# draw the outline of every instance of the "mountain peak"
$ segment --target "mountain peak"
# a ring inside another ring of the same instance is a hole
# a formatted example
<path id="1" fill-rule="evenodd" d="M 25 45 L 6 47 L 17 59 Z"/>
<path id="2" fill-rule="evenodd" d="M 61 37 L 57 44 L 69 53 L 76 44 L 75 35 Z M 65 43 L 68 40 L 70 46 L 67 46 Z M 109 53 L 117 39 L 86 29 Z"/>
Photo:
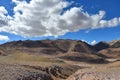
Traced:
<path id="1" fill-rule="evenodd" d="M 99 51 L 103 49 L 109 48 L 110 46 L 107 42 L 103 41 L 100 42 L 95 45 L 94 46 L 97 51 Z"/>

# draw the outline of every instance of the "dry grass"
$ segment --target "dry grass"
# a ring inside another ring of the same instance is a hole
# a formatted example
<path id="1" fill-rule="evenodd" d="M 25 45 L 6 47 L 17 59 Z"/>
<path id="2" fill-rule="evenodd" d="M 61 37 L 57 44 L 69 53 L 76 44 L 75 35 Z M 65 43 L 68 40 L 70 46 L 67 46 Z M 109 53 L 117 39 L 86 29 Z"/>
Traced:
<path id="1" fill-rule="evenodd" d="M 10 54 L 6 56 L 1 56 L 0 59 L 0 64 L 6 64 L 8 65 L 4 65 L 8 68 L 6 69 L 4 69 L 10 71 L 11 72 L 13 71 L 14 74 L 19 74 L 16 76 L 20 76 L 22 74 L 26 74 L 26 72 L 28 76 L 32 74 L 29 74 L 29 72 L 30 71 L 32 71 L 34 72 L 34 69 L 36 74 L 36 71 L 40 72 L 42 75 L 42 71 L 43 72 L 47 74 L 53 78 L 53 80 L 64 80 L 68 78 L 69 79 L 68 77 L 73 74 L 79 69 L 84 70 L 86 75 L 88 75 L 89 76 L 89 73 L 95 75 L 96 77 L 96 73 L 102 75 L 109 73 L 114 76 L 113 73 L 117 74 L 118 73 L 120 72 L 117 70 L 120 70 L 120 65 L 119 61 L 117 62 L 115 62 L 107 64 L 94 64 L 82 62 L 79 63 L 79 61 L 73 61 L 69 60 L 69 64 L 67 61 L 62 60 L 58 58 L 46 56 L 40 55 L 33 55 L 25 53 L 22 53 L 18 51 L 14 51 L 14 53 L 12 54 Z M 7 74 L 9 78 L 10 77 L 10 73 L 6 72 L 4 74 L 2 73 L 0 73 L 1 76 L 3 74 L 5 77 L 5 74 Z M 73 55 L 76 56 L 83 57 L 83 55 L 86 59 L 86 55 L 82 54 L 81 55 L 75 54 L 77 55 Z M 93 55 L 89 55 L 89 57 L 94 57 L 92 58 L 96 57 L 95 58 L 97 57 Z M 26 70 L 22 72 L 21 68 L 24 69 Z M 18 69 L 20 69 L 21 71 L 20 74 Z M 3 68 L 0 69 L 0 70 L 4 70 Z M 28 68 L 29 71 L 26 71 Z M 2 79 L 5 80 L 2 78 L 0 78 L 0 80 Z M 81 72 L 80 75 L 82 75 Z M 91 76 L 93 75 L 90 75 L 90 77 Z M 72 79 L 71 76 L 70 78 Z M 84 79 L 87 80 L 89 79 Z M 88 70 L 88 74 L 87 72 Z M 75 75 L 77 75 L 76 73 Z M 13 80 L 15 80 L 14 78 Z M 10 65 L 12 66 L 9 66 Z M 85 69 L 82 69 L 83 68 Z M 109 75 L 108 76 L 109 78 Z"/>
<path id="2" fill-rule="evenodd" d="M 26 62 L 30 63 L 29 62 L 33 63 L 36 62 L 34 63 L 43 62 L 56 63 L 64 63 L 64 62 L 57 59 L 54 59 L 43 56 L 39 55 L 29 55 L 31 54 L 16 52 L 18 53 L 11 54 L 7 56 L 1 56 L 0 59 L 1 61 L 8 62 Z"/>
<path id="3" fill-rule="evenodd" d="M 18 66 L 24 67 L 28 69 L 32 69 L 44 72 L 48 74 L 54 78 L 54 80 L 60 80 L 65 79 L 77 71 L 80 67 L 68 64 L 67 65 L 64 61 L 57 59 L 59 58 L 51 58 L 46 56 L 36 55 L 32 55 L 25 53 L 15 52 L 14 54 L 10 54 L 10 55 L 0 57 L 0 64 L 5 64 L 17 66 L 20 65 Z"/>

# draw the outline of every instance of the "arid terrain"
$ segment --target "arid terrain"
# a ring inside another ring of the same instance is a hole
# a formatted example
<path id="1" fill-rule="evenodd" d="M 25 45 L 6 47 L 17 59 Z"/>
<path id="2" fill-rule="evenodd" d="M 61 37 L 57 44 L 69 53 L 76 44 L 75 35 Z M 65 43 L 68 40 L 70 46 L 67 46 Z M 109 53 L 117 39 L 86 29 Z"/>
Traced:
<path id="1" fill-rule="evenodd" d="M 0 45 L 0 80 L 120 80 L 120 40 L 118 40 L 110 42 L 100 42 L 94 45 L 89 45 L 88 43 L 78 40 L 65 40 L 59 39 L 57 40 L 40 40 L 34 41 L 30 40 L 22 41 L 18 41 L 8 42 Z"/>

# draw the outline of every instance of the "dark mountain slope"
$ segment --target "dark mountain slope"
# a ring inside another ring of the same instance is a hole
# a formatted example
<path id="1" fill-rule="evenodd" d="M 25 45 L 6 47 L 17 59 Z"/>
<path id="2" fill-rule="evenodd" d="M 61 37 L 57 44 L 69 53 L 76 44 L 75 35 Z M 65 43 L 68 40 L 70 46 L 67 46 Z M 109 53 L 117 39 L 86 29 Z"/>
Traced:
<path id="1" fill-rule="evenodd" d="M 96 44 L 95 43 L 94 47 L 96 51 L 99 51 L 105 49 L 110 48 L 110 45 L 106 42 L 100 42 Z"/>

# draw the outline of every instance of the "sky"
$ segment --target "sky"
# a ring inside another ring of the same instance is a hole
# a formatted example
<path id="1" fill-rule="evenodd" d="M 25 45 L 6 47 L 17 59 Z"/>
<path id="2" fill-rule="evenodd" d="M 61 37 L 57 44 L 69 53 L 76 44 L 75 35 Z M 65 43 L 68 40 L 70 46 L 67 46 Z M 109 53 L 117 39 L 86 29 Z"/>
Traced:
<path id="1" fill-rule="evenodd" d="M 109 41 L 116 40 L 120 39 L 120 12 L 120 0 L 0 0 L 0 44 L 16 40 L 29 40 L 27 39 L 34 40 L 53 39 L 65 39 L 82 40 L 87 42 L 91 44 L 94 44 L 100 41 Z"/>

